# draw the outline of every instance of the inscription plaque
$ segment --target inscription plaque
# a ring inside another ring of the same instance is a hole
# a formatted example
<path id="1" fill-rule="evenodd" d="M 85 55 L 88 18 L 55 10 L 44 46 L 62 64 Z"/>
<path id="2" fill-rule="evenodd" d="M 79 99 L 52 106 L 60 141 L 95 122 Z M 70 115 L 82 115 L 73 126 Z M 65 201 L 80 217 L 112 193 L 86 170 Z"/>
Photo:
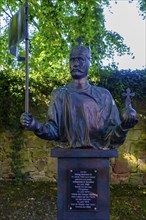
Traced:
<path id="1" fill-rule="evenodd" d="M 97 190 L 97 170 L 93 169 L 86 169 L 82 170 L 70 170 L 69 173 L 69 181 L 70 185 L 69 190 L 69 209 L 72 210 L 81 210 L 96 211 L 97 209 L 97 197 L 98 199 Z"/>

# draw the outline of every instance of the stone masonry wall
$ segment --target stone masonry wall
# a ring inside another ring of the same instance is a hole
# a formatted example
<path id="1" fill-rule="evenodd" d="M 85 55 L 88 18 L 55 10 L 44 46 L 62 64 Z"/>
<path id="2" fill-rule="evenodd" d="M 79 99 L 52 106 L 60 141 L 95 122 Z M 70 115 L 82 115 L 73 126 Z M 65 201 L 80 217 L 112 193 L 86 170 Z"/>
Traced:
<path id="1" fill-rule="evenodd" d="M 115 158 L 111 159 L 111 182 L 116 184 L 121 183 L 126 183 L 135 184 L 146 185 L 146 117 L 140 116 L 139 117 L 139 122 L 134 128 L 129 131 L 125 142 L 120 148 L 119 146 L 119 153 L 118 158 Z"/>
<path id="2" fill-rule="evenodd" d="M 57 160 L 50 157 L 50 149 L 55 146 L 55 142 L 49 142 L 42 140 L 35 136 L 32 132 L 24 131 L 22 137 L 16 134 L 16 139 L 14 143 L 15 138 L 13 133 L 7 130 L 0 133 L 0 179 L 8 180 L 16 178 L 23 178 L 24 180 L 37 181 L 56 181 L 56 175 Z M 119 149 L 119 154 L 118 158 L 111 158 L 111 182 L 115 184 L 124 183 L 146 185 L 146 103 L 143 107 L 143 111 L 141 115 L 141 106 L 139 106 L 140 110 L 136 109 L 139 113 L 139 123 L 135 127 L 135 128 L 130 130 L 127 136 L 125 143 Z"/>
<path id="3" fill-rule="evenodd" d="M 14 155 L 14 157 L 13 158 L 14 149 L 12 149 L 13 136 L 12 135 L 9 131 L 4 131 L 4 132 L 0 134 L 0 156 L 1 154 L 0 161 L 0 179 L 4 179 L 7 180 L 17 178 L 24 178 L 25 180 L 34 181 L 55 181 L 56 179 L 56 160 L 50 157 L 50 150 L 52 146 L 53 148 L 53 144 L 48 142 L 44 140 L 42 140 L 35 136 L 32 132 L 26 131 L 24 132 L 23 137 L 23 141 L 19 149 Z"/>

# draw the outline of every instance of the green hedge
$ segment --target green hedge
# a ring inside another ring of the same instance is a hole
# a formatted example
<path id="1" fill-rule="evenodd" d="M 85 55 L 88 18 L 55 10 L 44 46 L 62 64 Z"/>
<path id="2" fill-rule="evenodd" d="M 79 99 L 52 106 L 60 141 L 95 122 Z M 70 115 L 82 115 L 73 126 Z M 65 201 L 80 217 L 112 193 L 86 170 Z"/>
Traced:
<path id="1" fill-rule="evenodd" d="M 0 103 L 0 129 L 7 128 L 17 129 L 20 128 L 21 130 L 21 127 L 19 119 L 22 112 L 24 112 L 25 94 L 25 78 L 24 73 L 19 72 L 19 73 L 15 72 L 11 74 L 5 71 L 0 71 L 0 92 L 1 96 Z M 137 70 L 133 71 L 127 70 L 123 70 L 115 72 L 110 74 L 106 72 L 101 72 L 101 76 L 100 80 L 99 85 L 104 87 L 108 89 L 112 94 L 116 101 L 119 107 L 120 107 L 123 100 L 121 93 L 125 91 L 129 87 L 131 91 L 135 93 L 135 97 L 132 99 L 146 100 L 146 74 L 145 70 Z M 41 80 L 34 77 L 30 77 L 30 111 L 36 116 L 41 119 L 44 118 L 47 111 L 48 105 L 48 101 L 50 97 L 50 94 L 53 88 L 57 85 L 57 87 L 63 85 L 63 81 L 56 81 L 56 79 L 50 79 L 46 77 Z"/>

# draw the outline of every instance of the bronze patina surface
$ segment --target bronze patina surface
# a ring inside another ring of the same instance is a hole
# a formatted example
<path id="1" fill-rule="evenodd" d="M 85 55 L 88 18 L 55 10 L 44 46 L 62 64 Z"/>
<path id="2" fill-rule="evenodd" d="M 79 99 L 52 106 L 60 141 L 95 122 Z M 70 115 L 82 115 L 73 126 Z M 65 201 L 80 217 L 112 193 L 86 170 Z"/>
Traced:
<path id="1" fill-rule="evenodd" d="M 81 37 L 77 40 L 79 44 L 71 49 L 70 54 L 70 71 L 72 78 L 70 83 L 53 91 L 51 96 L 51 100 L 48 112 L 48 118 L 46 123 L 42 124 L 32 117 L 30 113 L 23 113 L 21 117 L 21 122 L 23 126 L 29 130 L 32 130 L 40 138 L 48 140 L 55 140 L 63 143 L 65 147 L 78 148 L 82 148 L 87 147 L 97 149 L 112 149 L 122 145 L 126 137 L 129 128 L 132 128 L 137 122 L 137 115 L 132 113 L 129 109 L 130 104 L 127 104 L 120 118 L 119 112 L 112 96 L 109 91 L 103 88 L 90 84 L 87 79 L 91 56 L 90 53 L 90 48 L 83 46 Z M 127 96 L 131 95 L 129 92 Z"/>

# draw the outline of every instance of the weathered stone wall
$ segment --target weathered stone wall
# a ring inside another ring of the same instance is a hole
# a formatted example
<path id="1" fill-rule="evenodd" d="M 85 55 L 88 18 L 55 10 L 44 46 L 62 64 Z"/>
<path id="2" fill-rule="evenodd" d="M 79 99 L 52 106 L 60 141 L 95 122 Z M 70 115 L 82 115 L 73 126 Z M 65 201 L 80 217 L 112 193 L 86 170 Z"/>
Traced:
<path id="1" fill-rule="evenodd" d="M 53 147 L 53 143 L 50 143 L 44 140 L 42 140 L 35 136 L 32 132 L 26 131 L 24 132 L 23 136 L 23 140 L 20 144 L 20 146 L 18 150 L 15 149 L 15 146 L 13 149 L 13 139 L 14 137 L 12 135 L 9 131 L 5 131 L 1 133 L 0 138 L 0 156 L 1 154 L 0 161 L 0 179 L 5 179 L 7 180 L 15 178 L 19 179 L 19 178 L 28 180 L 39 181 L 54 181 L 56 178 L 56 160 L 50 157 L 50 149 Z"/>
<path id="2" fill-rule="evenodd" d="M 142 185 L 142 184 L 146 185 L 146 117 L 140 116 L 139 117 L 139 122 L 135 127 L 135 128 L 130 130 L 128 134 L 125 142 L 119 149 L 119 155 L 117 159 L 113 158 L 111 161 L 111 182 L 116 184 L 121 183 L 125 183 L 138 184 Z"/>
<path id="3" fill-rule="evenodd" d="M 57 173 L 56 169 L 57 165 L 57 160 L 50 157 L 50 149 L 55 146 L 55 142 L 49 142 L 42 140 L 35 136 L 32 132 L 26 131 L 20 136 L 16 133 L 6 130 L 0 133 L 0 179 L 6 179 L 6 180 L 15 178 L 20 179 L 36 181 L 55 181 Z M 135 128 L 130 130 L 127 136 L 125 143 L 119 149 L 119 154 L 118 158 L 111 159 L 111 182 L 116 184 L 121 183 L 142 184 L 146 184 L 146 103 L 138 103 L 136 109 L 139 114 L 139 123 L 135 127 Z"/>

